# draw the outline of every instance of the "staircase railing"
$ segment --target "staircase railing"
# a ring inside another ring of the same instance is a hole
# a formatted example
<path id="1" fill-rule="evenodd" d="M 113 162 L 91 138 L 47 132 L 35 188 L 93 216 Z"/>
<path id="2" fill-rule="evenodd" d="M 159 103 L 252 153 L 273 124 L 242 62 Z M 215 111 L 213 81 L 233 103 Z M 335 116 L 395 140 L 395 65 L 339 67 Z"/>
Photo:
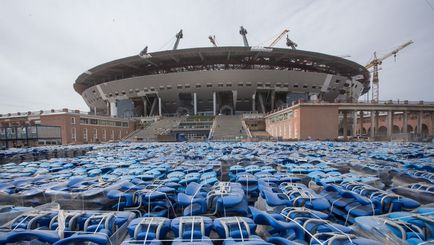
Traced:
<path id="1" fill-rule="evenodd" d="M 243 119 L 241 117 L 241 122 L 242 126 L 248 137 L 248 138 L 252 138 L 252 134 L 251 134 L 250 130 Z"/>
<path id="2" fill-rule="evenodd" d="M 215 129 L 217 125 L 217 121 L 219 117 L 220 116 L 216 116 L 213 121 L 213 123 L 209 133 L 208 140 L 211 140 L 213 138 Z"/>

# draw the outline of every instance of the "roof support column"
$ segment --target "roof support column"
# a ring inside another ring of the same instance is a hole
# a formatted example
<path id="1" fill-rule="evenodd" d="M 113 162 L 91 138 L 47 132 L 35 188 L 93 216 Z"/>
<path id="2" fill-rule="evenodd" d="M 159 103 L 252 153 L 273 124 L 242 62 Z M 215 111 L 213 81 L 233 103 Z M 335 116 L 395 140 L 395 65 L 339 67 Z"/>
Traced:
<path id="1" fill-rule="evenodd" d="M 364 116 L 363 111 L 361 111 L 359 112 L 360 118 L 360 135 L 364 134 L 363 133 Z M 367 133 L 366 131 L 365 133 Z"/>
<path id="2" fill-rule="evenodd" d="M 371 140 L 374 140 L 375 138 L 375 134 L 376 130 L 375 132 L 376 116 L 376 112 L 372 111 L 370 112 L 371 114 L 371 120 L 370 135 Z"/>
<path id="3" fill-rule="evenodd" d="M 162 103 L 161 98 L 162 97 L 158 96 L 158 103 L 159 115 L 161 118 L 162 114 Z"/>
<path id="4" fill-rule="evenodd" d="M 213 95 L 213 115 L 215 116 L 217 115 L 216 111 L 217 113 L 217 104 L 216 97 L 216 93 L 214 90 Z"/>
<path id="5" fill-rule="evenodd" d="M 352 136 L 355 137 L 357 136 L 357 111 L 356 109 L 353 113 L 353 129 Z"/>
<path id="6" fill-rule="evenodd" d="M 148 109 L 147 106 L 148 108 L 147 103 L 148 105 L 147 101 L 147 97 L 145 95 L 143 98 L 143 105 L 144 107 L 143 112 L 143 116 L 146 117 L 148 115 L 147 110 Z"/>
<path id="7" fill-rule="evenodd" d="M 195 93 L 197 92 L 193 93 L 193 100 L 194 106 L 193 104 L 194 108 L 194 115 L 197 115 L 197 93 Z"/>
<path id="8" fill-rule="evenodd" d="M 253 93 L 252 98 L 252 111 L 254 112 L 256 110 L 255 105 L 256 93 L 257 92 Z"/>
<path id="9" fill-rule="evenodd" d="M 403 111 L 403 121 L 402 132 L 406 134 L 408 133 L 408 113 L 407 111 Z"/>
<path id="10" fill-rule="evenodd" d="M 233 114 L 235 114 L 237 102 L 237 90 L 232 90 L 233 102 Z"/>
<path id="11" fill-rule="evenodd" d="M 393 111 L 389 110 L 388 112 L 387 119 L 387 136 L 388 140 L 390 140 L 392 135 L 393 123 Z"/>
<path id="12" fill-rule="evenodd" d="M 348 138 L 348 118 L 347 111 L 343 111 L 342 114 L 343 112 L 343 134 L 344 140 L 347 140 Z"/>

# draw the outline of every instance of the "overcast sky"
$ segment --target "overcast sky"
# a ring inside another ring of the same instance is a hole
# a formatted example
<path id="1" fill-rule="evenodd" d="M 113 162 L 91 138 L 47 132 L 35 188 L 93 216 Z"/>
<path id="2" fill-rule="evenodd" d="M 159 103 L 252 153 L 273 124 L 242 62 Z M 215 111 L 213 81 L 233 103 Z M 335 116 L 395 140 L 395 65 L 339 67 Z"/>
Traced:
<path id="1" fill-rule="evenodd" d="M 265 46 L 285 28 L 290 29 L 290 37 L 298 44 L 300 49 L 336 55 L 351 55 L 349 59 L 364 65 L 368 63 L 374 51 L 382 56 L 408 40 L 416 42 L 399 53 L 396 62 L 391 58 L 384 62 L 380 74 L 380 99 L 401 99 L 434 101 L 434 0 L 294 0 L 274 1 L 270 0 L 256 1 L 217 0 L 213 1 L 141 1 L 91 1 L 1 0 L 0 8 L 0 113 L 58 108 L 89 110 L 82 99 L 73 89 L 73 84 L 78 75 L 94 66 L 116 59 L 137 54 L 147 44 L 150 52 L 171 48 L 177 31 L 182 28 L 184 33 L 179 48 L 186 48 L 210 45 L 207 37 L 211 34 L 216 35 L 218 45 L 242 45 L 242 39 L 238 32 L 241 24 L 247 29 L 250 46 Z M 283 39 L 275 46 L 284 47 Z"/>

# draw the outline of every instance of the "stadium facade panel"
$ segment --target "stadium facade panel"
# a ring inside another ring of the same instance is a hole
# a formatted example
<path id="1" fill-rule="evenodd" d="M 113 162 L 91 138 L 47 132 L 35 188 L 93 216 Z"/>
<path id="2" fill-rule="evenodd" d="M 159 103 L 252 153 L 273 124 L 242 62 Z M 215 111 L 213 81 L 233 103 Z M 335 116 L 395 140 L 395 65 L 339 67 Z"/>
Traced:
<path id="1" fill-rule="evenodd" d="M 166 114 L 229 114 L 254 111 L 265 113 L 296 100 L 320 100 L 330 102 L 353 102 L 369 90 L 370 74 L 364 67 L 354 62 L 339 57 L 307 51 L 277 48 L 249 47 L 210 47 L 173 50 L 143 54 L 112 61 L 90 69 L 79 76 L 74 85 L 75 90 L 82 96 L 89 107 L 98 113 L 121 117 L 139 117 Z"/>

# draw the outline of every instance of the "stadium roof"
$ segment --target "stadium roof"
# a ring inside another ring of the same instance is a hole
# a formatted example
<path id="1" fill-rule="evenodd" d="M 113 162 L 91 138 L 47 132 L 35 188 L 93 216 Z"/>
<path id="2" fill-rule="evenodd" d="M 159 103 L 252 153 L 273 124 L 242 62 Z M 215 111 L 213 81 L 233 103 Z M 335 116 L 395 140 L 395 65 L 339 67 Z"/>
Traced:
<path id="1" fill-rule="evenodd" d="M 151 53 L 141 56 L 137 55 L 115 60 L 96 66 L 81 74 L 75 81 L 74 88 L 80 94 L 89 87 L 99 84 L 115 80 L 132 77 L 175 72 L 179 72 L 179 68 L 184 68 L 190 71 L 212 69 L 213 65 L 235 65 L 237 69 L 294 69 L 331 74 L 337 74 L 349 77 L 364 75 L 359 81 L 364 84 L 363 94 L 369 90 L 369 79 L 370 75 L 367 69 L 361 65 L 352 61 L 335 56 L 314 52 L 298 50 L 278 48 L 256 47 L 238 47 L 210 47 L 170 50 Z"/>

